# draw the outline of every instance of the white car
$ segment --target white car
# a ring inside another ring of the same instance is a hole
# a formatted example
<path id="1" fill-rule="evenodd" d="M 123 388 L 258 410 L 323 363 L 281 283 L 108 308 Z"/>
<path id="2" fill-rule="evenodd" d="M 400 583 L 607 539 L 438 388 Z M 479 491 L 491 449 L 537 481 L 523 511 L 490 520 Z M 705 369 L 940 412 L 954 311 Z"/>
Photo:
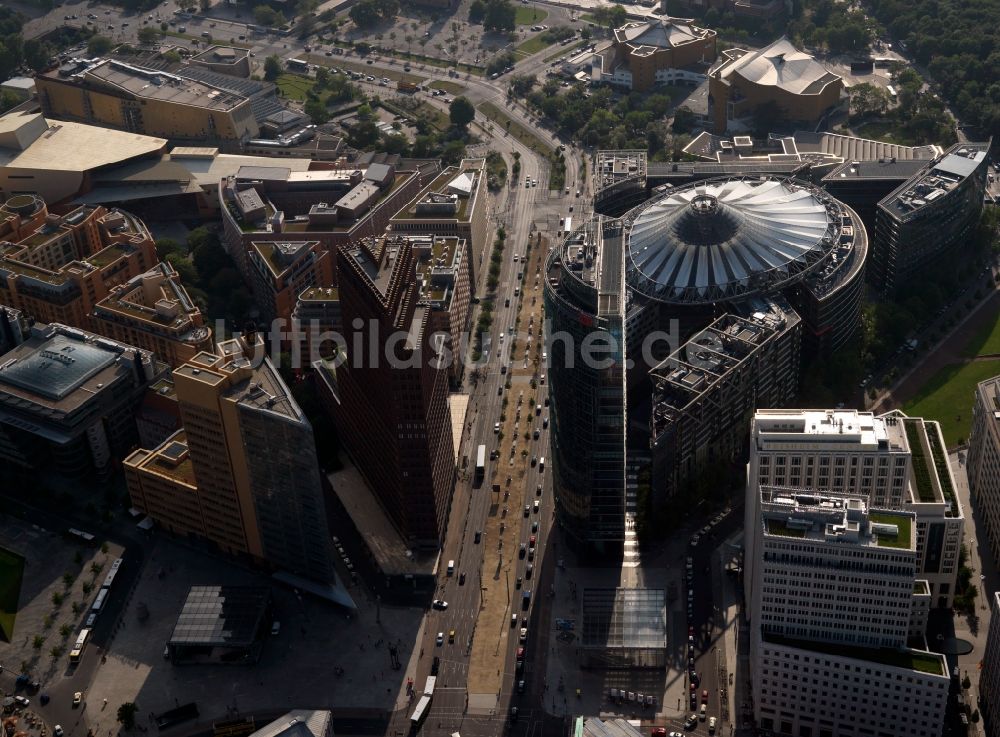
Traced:
<path id="1" fill-rule="evenodd" d="M 25 708 L 30 705 L 30 700 L 24 696 L 18 695 L 14 697 L 14 702 L 20 707 Z"/>
<path id="2" fill-rule="evenodd" d="M 444 640 L 444 636 L 443 632 L 438 632 L 436 638 L 436 644 L 439 646 L 443 645 Z"/>
<path id="3" fill-rule="evenodd" d="M 273 621 L 271 628 L 271 633 L 274 637 L 280 634 L 281 625 L 280 621 Z"/>
<path id="4" fill-rule="evenodd" d="M 62 727 L 58 724 L 53 727 L 53 733 L 54 737 L 63 737 L 64 732 Z"/>
<path id="5" fill-rule="evenodd" d="M 446 610 L 448 607 L 448 602 L 440 599 L 435 599 L 432 603 L 432 608 L 440 610 Z"/>
<path id="6" fill-rule="evenodd" d="M 717 720 L 715 716 L 709 718 L 708 725 L 709 734 L 715 734 Z"/>
<path id="7" fill-rule="evenodd" d="M 527 634 L 527 627 L 521 627 L 519 635 L 519 641 L 522 643 L 526 642 Z"/>
<path id="8" fill-rule="evenodd" d="M 74 708 L 81 706 L 83 696 L 82 692 L 75 692 L 73 698 L 72 705 Z"/>

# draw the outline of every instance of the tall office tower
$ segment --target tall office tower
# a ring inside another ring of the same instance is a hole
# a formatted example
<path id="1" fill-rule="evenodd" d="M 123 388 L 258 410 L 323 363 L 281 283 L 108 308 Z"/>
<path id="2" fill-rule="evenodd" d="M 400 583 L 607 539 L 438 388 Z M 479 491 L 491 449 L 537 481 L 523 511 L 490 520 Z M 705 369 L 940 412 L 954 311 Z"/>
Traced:
<path id="1" fill-rule="evenodd" d="M 184 427 L 153 450 L 136 450 L 124 463 L 133 506 L 150 515 L 157 523 L 175 533 L 193 535 L 211 540 L 227 552 L 246 555 L 289 572 L 327 583 L 335 579 L 320 474 L 311 427 L 270 360 L 263 356 L 263 344 L 255 334 L 219 343 L 216 353 L 202 352 L 174 371 L 173 382 Z"/>
<path id="2" fill-rule="evenodd" d="M 991 610 L 990 623 L 979 682 L 979 704 L 987 737 L 1000 737 L 1000 592 L 995 592 L 990 600 Z"/>
<path id="3" fill-rule="evenodd" d="M 928 581 L 934 607 L 950 608 L 954 596 L 963 531 L 963 514 L 938 424 L 896 413 L 879 416 L 851 409 L 831 410 L 758 410 L 751 429 L 749 483 L 848 493 L 861 497 L 871 507 L 911 511 L 916 515 L 918 574 Z M 753 522 L 749 506 L 745 525 L 749 530 Z"/>
<path id="4" fill-rule="evenodd" d="M 907 283 L 909 279 L 936 264 L 945 264 L 948 259 L 961 258 L 971 243 L 970 236 L 979 221 L 983 208 L 989 162 L 989 142 L 961 142 L 955 144 L 942 156 L 935 159 L 878 203 L 871 261 L 871 280 L 880 292 L 890 295 Z"/>
<path id="5" fill-rule="evenodd" d="M 939 737 L 943 726 L 950 681 L 944 655 L 906 647 L 910 633 L 925 627 L 929 592 L 919 575 L 914 514 L 907 512 L 870 509 L 864 498 L 849 494 L 762 486 L 750 480 L 746 505 L 751 523 L 746 530 L 745 581 L 749 582 L 750 656 L 754 717 L 761 728 L 785 735 L 828 737 L 883 735 L 887 737 Z"/>
<path id="6" fill-rule="evenodd" d="M 973 409 L 973 420 L 969 440 L 968 460 L 966 466 L 971 497 L 975 502 L 985 529 L 994 561 L 1000 561 L 1000 377 L 994 377 L 980 383 L 977 387 Z"/>
<path id="7" fill-rule="evenodd" d="M 336 367 L 330 362 L 317 364 L 320 393 L 336 424 L 341 439 L 394 525 L 409 546 L 430 549 L 439 547 L 444 535 L 454 481 L 455 460 L 450 413 L 447 401 L 449 364 L 438 354 L 447 339 L 431 333 L 429 325 L 431 306 L 420 300 L 420 284 L 416 278 L 416 257 L 410 239 L 379 239 L 338 251 L 340 302 L 347 358 Z"/>
<path id="8" fill-rule="evenodd" d="M 622 230 L 617 220 L 608 229 L 600 220 L 591 222 L 569 237 L 564 249 L 553 249 L 548 256 L 544 289 L 545 312 L 550 325 L 546 340 L 549 353 L 552 469 L 557 511 L 562 529 L 578 547 L 603 552 L 622 550 L 624 541 L 626 427 L 625 324 L 625 302 L 627 298 L 623 276 Z"/>

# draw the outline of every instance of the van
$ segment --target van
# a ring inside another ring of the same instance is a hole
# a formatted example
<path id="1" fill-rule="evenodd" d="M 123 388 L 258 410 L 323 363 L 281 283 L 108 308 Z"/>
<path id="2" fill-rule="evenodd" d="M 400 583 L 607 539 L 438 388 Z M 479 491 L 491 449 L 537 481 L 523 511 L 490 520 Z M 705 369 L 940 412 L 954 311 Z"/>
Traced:
<path id="1" fill-rule="evenodd" d="M 538 466 L 539 471 L 543 471 L 544 470 L 545 460 L 544 456 L 540 458 Z"/>
<path id="2" fill-rule="evenodd" d="M 454 560 L 449 560 L 447 567 L 447 576 L 453 576 L 455 569 L 455 564 Z"/>

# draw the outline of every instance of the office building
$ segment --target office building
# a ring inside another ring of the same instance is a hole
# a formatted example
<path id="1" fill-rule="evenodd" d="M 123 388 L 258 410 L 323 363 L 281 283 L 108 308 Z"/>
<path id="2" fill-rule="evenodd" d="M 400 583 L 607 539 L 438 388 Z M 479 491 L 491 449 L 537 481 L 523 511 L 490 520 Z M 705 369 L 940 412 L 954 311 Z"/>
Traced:
<path id="1" fill-rule="evenodd" d="M 417 278 L 421 286 L 419 299 L 431 307 L 429 327 L 432 333 L 446 333 L 448 337 L 447 348 L 452 357 L 449 372 L 453 385 L 460 382 L 464 363 L 468 330 L 471 316 L 472 280 L 472 260 L 469 241 L 460 237 L 410 236 L 410 240 L 416 262 Z"/>
<path id="2" fill-rule="evenodd" d="M 143 274 L 157 263 L 154 241 L 143 223 L 127 212 L 96 207 L 79 207 L 62 216 L 49 213 L 43 200 L 29 195 L 19 195 L 9 199 L 0 210 L 0 237 L 6 240 L 0 244 L 0 302 L 22 311 L 27 316 L 41 322 L 56 322 L 87 330 L 96 330 L 93 313 L 98 303 L 107 297 L 115 285 Z"/>
<path id="3" fill-rule="evenodd" d="M 335 287 L 309 287 L 300 293 L 292 314 L 293 324 L 299 332 L 298 341 L 300 360 L 303 366 L 311 365 L 321 358 L 332 358 L 343 343 L 343 326 L 340 305 L 339 289 Z"/>
<path id="4" fill-rule="evenodd" d="M 160 157 L 166 148 L 166 139 L 67 121 L 48 121 L 41 113 L 15 110 L 0 115 L 0 190 L 11 195 L 35 195 L 49 203 L 59 203 L 87 189 L 89 177 L 105 168 Z"/>
<path id="5" fill-rule="evenodd" d="M 626 383 L 626 322 L 639 323 L 640 306 L 628 310 L 624 276 L 622 230 L 620 222 L 597 219 L 572 233 L 562 248 L 551 249 L 545 263 L 544 308 L 551 332 L 546 337 L 548 358 L 553 488 L 558 519 L 571 544 L 605 553 L 621 551 L 625 539 Z M 601 361 L 586 360 L 583 352 L 585 344 L 599 352 Z M 552 335 L 567 336 L 553 341 Z"/>
<path id="6" fill-rule="evenodd" d="M 205 324 L 200 309 L 191 299 L 181 283 L 175 270 L 167 261 L 158 264 L 148 271 L 111 288 L 107 296 L 95 305 L 91 314 L 91 323 L 99 334 L 151 351 L 171 366 L 178 366 L 193 358 L 199 352 L 213 350 L 212 329 Z"/>
<path id="7" fill-rule="evenodd" d="M 862 496 L 798 488 L 762 486 L 751 476 L 747 492 L 747 526 L 744 566 L 751 640 L 749 648 L 754 718 L 760 728 L 784 735 L 823 735 L 827 737 L 868 734 L 904 737 L 939 737 L 943 724 L 951 682 L 944 655 L 908 647 L 915 598 L 926 597 L 926 583 L 920 580 L 915 516 L 909 512 L 873 508 Z"/>
<path id="8" fill-rule="evenodd" d="M 243 166 L 233 175 L 219 182 L 219 197 L 224 229 L 223 244 L 247 283 L 255 281 L 252 254 L 255 244 L 271 242 L 315 241 L 330 254 L 333 280 L 304 286 L 337 286 L 336 250 L 383 234 L 391 219 L 420 189 L 420 175 L 414 171 L 397 171 L 393 165 L 372 164 L 364 168 L 301 169 L 301 163 L 276 161 L 273 166 Z"/>
<path id="9" fill-rule="evenodd" d="M 299 295 L 309 287 L 334 284 L 333 256 L 316 240 L 287 240 L 283 241 L 253 241 L 250 245 L 249 257 L 252 279 L 250 283 L 262 321 L 280 320 L 284 330 L 288 329 Z"/>
<path id="10" fill-rule="evenodd" d="M 134 415 L 147 388 L 165 368 L 149 352 L 65 325 L 36 323 L 24 341 L 0 357 L 0 456 L 7 465 L 27 469 L 50 470 L 72 479 L 105 478 L 112 473 L 115 463 L 134 448 L 138 438 Z"/>
<path id="11" fill-rule="evenodd" d="M 681 491 L 691 491 L 700 475 L 710 468 L 713 472 L 743 470 L 749 425 L 755 408 L 788 406 L 796 398 L 800 372 L 801 320 L 782 299 L 768 301 L 759 297 L 745 305 L 744 316 L 727 313 L 694 336 L 649 373 L 653 386 L 650 447 L 652 462 L 652 493 L 655 506 L 666 504 L 668 498 Z"/>
<path id="12" fill-rule="evenodd" d="M 883 295 L 891 295 L 915 275 L 924 272 L 932 265 L 961 259 L 971 244 L 970 236 L 978 224 L 982 212 L 989 162 L 989 143 L 962 142 L 954 145 L 878 203 L 874 244 L 871 261 L 871 281 Z"/>
<path id="13" fill-rule="evenodd" d="M 783 293 L 802 318 L 805 339 L 816 349 L 832 350 L 852 339 L 860 323 L 867 244 L 865 229 L 853 211 L 812 186 L 792 180 L 767 177 L 732 177 L 665 190 L 622 216 L 627 247 L 626 279 L 631 289 L 671 308 L 669 313 L 680 321 L 685 337 L 708 323 L 720 305 L 759 294 Z"/>
<path id="14" fill-rule="evenodd" d="M 463 159 L 457 167 L 448 167 L 437 176 L 390 219 L 389 226 L 394 234 L 445 237 L 464 239 L 468 244 L 471 255 L 471 275 L 473 290 L 486 269 L 488 254 L 488 200 L 486 186 L 486 159 Z"/>
<path id="15" fill-rule="evenodd" d="M 335 582 L 322 486 L 312 428 L 268 357 L 263 356 L 263 342 L 254 334 L 221 342 L 215 352 L 203 352 L 173 371 L 173 383 L 184 428 L 155 448 L 135 450 L 124 462 L 132 506 L 149 515 L 160 526 L 178 535 L 192 535 L 215 543 L 220 549 L 314 581 Z"/>
<path id="16" fill-rule="evenodd" d="M 0 356 L 25 341 L 30 334 L 31 322 L 20 310 L 0 304 Z"/>
<path id="17" fill-rule="evenodd" d="M 840 76 L 831 72 L 809 55 L 796 49 L 785 37 L 762 49 L 754 51 L 736 48 L 721 52 L 722 59 L 709 73 L 710 114 L 715 134 L 721 134 L 729 130 L 744 130 L 752 128 L 754 114 L 762 105 L 774 106 L 787 124 L 800 123 L 811 129 L 826 114 L 840 104 L 845 82 Z"/>
<path id="18" fill-rule="evenodd" d="M 979 699 L 978 703 L 987 737 L 997 737 L 1000 733 L 1000 592 L 994 592 L 990 598 L 991 616 L 979 679 Z"/>
<path id="19" fill-rule="evenodd" d="M 980 383 L 976 388 L 966 467 L 971 498 L 975 504 L 985 531 L 994 561 L 1000 561 L 1000 377 L 994 377 Z"/>
<path id="20" fill-rule="evenodd" d="M 613 31 L 612 44 L 593 56 L 592 77 L 594 82 L 604 82 L 640 92 L 650 92 L 656 85 L 685 83 L 697 84 L 703 81 L 710 65 L 716 59 L 716 31 L 695 26 L 692 20 L 666 17 L 628 23 Z"/>
<path id="21" fill-rule="evenodd" d="M 338 256 L 340 277 L 339 291 L 346 355 L 317 365 L 316 377 L 320 395 L 337 427 L 339 437 L 408 548 L 437 549 L 444 537 L 454 480 L 455 459 L 452 441 L 450 412 L 447 400 L 449 365 L 443 361 L 430 329 L 432 308 L 421 300 L 413 242 L 405 238 L 386 238 L 339 250 Z"/>
<path id="22" fill-rule="evenodd" d="M 901 158 L 892 156 L 871 160 L 847 160 L 822 177 L 821 184 L 826 191 L 855 210 L 861 218 L 870 234 L 876 233 L 876 218 L 879 202 L 918 172 L 927 166 L 927 158 Z"/>
<path id="23" fill-rule="evenodd" d="M 751 435 L 749 478 L 762 486 L 789 487 L 856 495 L 873 508 L 903 510 L 914 514 L 918 577 L 928 582 L 933 607 L 950 608 L 954 597 L 964 519 L 938 423 L 894 413 L 878 416 L 855 410 L 759 410 L 755 414 Z"/>
<path id="24" fill-rule="evenodd" d="M 71 59 L 55 69 L 39 74 L 36 78 L 39 100 L 44 116 L 170 139 L 172 143 L 194 142 L 238 149 L 242 143 L 258 137 L 260 129 L 249 96 L 232 90 L 231 83 L 241 81 L 218 73 L 214 77 L 222 77 L 222 87 L 208 70 L 193 67 L 180 74 L 108 58 L 93 60 Z"/>

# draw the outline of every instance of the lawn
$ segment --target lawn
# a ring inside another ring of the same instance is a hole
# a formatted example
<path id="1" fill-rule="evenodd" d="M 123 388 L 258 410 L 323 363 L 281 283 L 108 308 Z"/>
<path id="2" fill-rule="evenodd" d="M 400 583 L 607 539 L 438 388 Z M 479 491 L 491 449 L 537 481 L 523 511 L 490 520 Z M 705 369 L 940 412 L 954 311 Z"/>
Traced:
<path id="1" fill-rule="evenodd" d="M 401 81 L 418 84 L 425 78 L 402 71 L 377 69 L 373 66 L 345 61 L 341 59 L 329 58 L 313 54 L 307 56 L 306 60 L 310 63 L 318 65 L 356 72 L 379 79 L 385 77 L 395 83 Z"/>
<path id="2" fill-rule="evenodd" d="M 972 358 L 978 356 L 995 355 L 1000 354 L 1000 316 L 996 314 L 998 309 L 994 308 L 993 321 L 986 324 L 981 329 L 963 348 L 962 353 L 963 357 Z"/>
<path id="3" fill-rule="evenodd" d="M 515 52 L 523 57 L 529 56 L 539 52 L 548 47 L 559 42 L 545 38 L 545 33 L 543 32 L 532 37 L 523 42 L 516 47 Z"/>
<path id="4" fill-rule="evenodd" d="M 545 156 L 549 156 L 553 149 L 547 145 L 532 132 L 519 123 L 508 116 L 506 112 L 490 102 L 483 102 L 478 107 L 481 112 L 501 128 L 508 131 L 528 147 Z"/>
<path id="5" fill-rule="evenodd" d="M 225 39 L 212 37 L 211 41 L 200 36 L 172 31 L 167 31 L 163 33 L 166 36 L 193 41 L 203 44 L 207 48 L 215 44 L 219 44 L 248 49 L 253 47 L 249 44 L 235 40 L 231 41 Z"/>
<path id="6" fill-rule="evenodd" d="M 428 86 L 434 89 L 439 89 L 454 95 L 461 95 L 465 93 L 467 88 L 465 86 L 446 80 L 439 80 L 430 83 Z"/>
<path id="7" fill-rule="evenodd" d="M 275 81 L 277 86 L 285 98 L 298 101 L 304 101 L 308 93 L 315 84 L 315 80 L 302 75 L 289 73 L 282 73 Z"/>
<path id="8" fill-rule="evenodd" d="M 24 567 L 24 559 L 16 553 L 0 548 L 0 640 L 11 642 L 17 612 Z"/>
<path id="9" fill-rule="evenodd" d="M 912 400 L 903 407 L 905 413 L 912 416 L 936 420 L 940 423 L 947 447 L 952 448 L 969 437 L 974 390 L 977 384 L 1000 373 L 1000 360 L 982 360 L 961 364 L 955 364 L 944 367 L 931 377 Z"/>
<path id="10" fill-rule="evenodd" d="M 547 17 L 547 11 L 531 6 L 522 6 L 516 8 L 515 24 L 520 25 L 530 25 L 542 23 Z"/>
<path id="11" fill-rule="evenodd" d="M 869 122 L 857 127 L 853 127 L 852 129 L 856 136 L 869 139 L 880 140 L 901 145 L 911 146 L 915 145 L 915 141 L 904 133 L 895 124 L 888 122 L 875 121 Z"/>

